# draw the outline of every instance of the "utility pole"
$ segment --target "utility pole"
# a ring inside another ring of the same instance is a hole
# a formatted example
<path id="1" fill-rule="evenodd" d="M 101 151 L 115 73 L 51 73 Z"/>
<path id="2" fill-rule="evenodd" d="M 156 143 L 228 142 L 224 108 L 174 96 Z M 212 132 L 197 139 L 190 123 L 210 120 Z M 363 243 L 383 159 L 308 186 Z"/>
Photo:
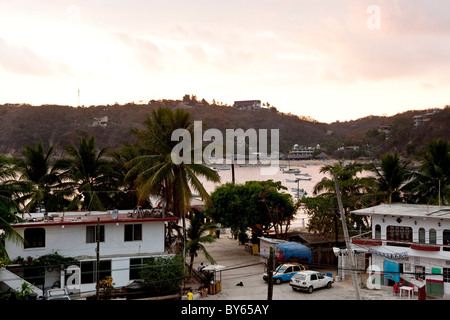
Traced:
<path id="1" fill-rule="evenodd" d="M 336 191 L 342 223 L 344 234 L 347 249 L 347 253 L 350 260 L 351 269 L 351 273 L 355 291 L 356 300 L 360 300 L 360 295 L 359 288 L 356 275 L 356 268 L 354 260 L 354 257 L 349 238 L 348 230 L 347 228 L 345 216 L 342 203 L 341 195 L 339 186 L 337 176 L 338 175 L 334 174 L 335 185 Z"/>
<path id="2" fill-rule="evenodd" d="M 96 300 L 99 300 L 99 289 L 100 265 L 100 218 L 98 218 L 97 221 L 96 240 L 97 245 L 96 252 Z"/>
<path id="3" fill-rule="evenodd" d="M 273 265 L 274 257 L 273 248 L 271 245 L 270 250 L 268 262 L 268 267 L 267 271 L 268 277 L 268 293 L 267 300 L 272 300 L 273 292 Z"/>

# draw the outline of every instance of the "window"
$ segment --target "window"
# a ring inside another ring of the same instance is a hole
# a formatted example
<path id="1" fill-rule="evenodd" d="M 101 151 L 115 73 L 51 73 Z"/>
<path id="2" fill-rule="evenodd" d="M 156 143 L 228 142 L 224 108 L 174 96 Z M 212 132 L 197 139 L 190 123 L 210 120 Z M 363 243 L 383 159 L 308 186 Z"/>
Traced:
<path id="1" fill-rule="evenodd" d="M 429 232 L 429 243 L 432 244 L 436 244 L 436 230 L 434 229 L 430 229 Z"/>
<path id="2" fill-rule="evenodd" d="M 289 273 L 293 272 L 292 267 L 288 267 L 285 272 L 285 273 Z"/>
<path id="3" fill-rule="evenodd" d="M 84 261 L 80 263 L 81 275 L 81 284 L 96 283 L 96 261 Z M 111 276 L 111 260 L 101 260 L 99 263 L 99 280 L 104 280 L 107 276 Z"/>
<path id="4" fill-rule="evenodd" d="M 124 226 L 124 241 L 138 241 L 142 240 L 142 224 L 130 224 Z"/>
<path id="5" fill-rule="evenodd" d="M 375 239 L 381 239 L 381 227 L 380 225 L 376 225 L 375 228 Z"/>
<path id="6" fill-rule="evenodd" d="M 316 274 L 312 274 L 310 277 L 311 282 L 312 281 L 317 280 L 317 275 Z"/>
<path id="7" fill-rule="evenodd" d="M 144 264 L 152 258 L 132 258 L 130 260 L 129 279 L 132 280 L 141 279 L 140 275 L 140 271 L 142 270 Z"/>
<path id="8" fill-rule="evenodd" d="M 387 240 L 402 241 L 412 242 L 412 229 L 413 228 L 409 227 L 391 226 L 387 226 Z"/>
<path id="9" fill-rule="evenodd" d="M 96 243 L 97 241 L 97 226 L 87 226 L 86 229 L 86 243 Z M 104 227 L 102 224 L 100 227 L 100 237 L 99 241 L 102 242 L 104 242 L 105 236 L 105 232 Z"/>
<path id="10" fill-rule="evenodd" d="M 25 249 L 32 248 L 41 248 L 45 247 L 45 229 L 43 228 L 28 228 L 30 229 L 25 229 L 24 234 L 24 247 Z"/>
<path id="11" fill-rule="evenodd" d="M 448 246 L 449 244 L 450 246 L 450 230 L 443 230 L 443 235 L 442 233 L 443 239 L 443 244 Z M 443 250 L 446 251 L 450 251 L 450 247 L 443 247 Z"/>
<path id="12" fill-rule="evenodd" d="M 398 242 L 388 242 L 387 245 L 398 246 L 409 247 L 410 244 L 406 242 L 412 242 L 412 229 L 411 227 L 389 226 L 387 228 L 387 240 L 400 241 Z"/>
<path id="13" fill-rule="evenodd" d="M 419 235 L 419 243 L 425 243 L 425 230 L 424 228 L 420 228 L 418 233 Z"/>
<path id="14" fill-rule="evenodd" d="M 443 282 L 448 283 L 450 283 L 450 268 L 443 268 Z"/>

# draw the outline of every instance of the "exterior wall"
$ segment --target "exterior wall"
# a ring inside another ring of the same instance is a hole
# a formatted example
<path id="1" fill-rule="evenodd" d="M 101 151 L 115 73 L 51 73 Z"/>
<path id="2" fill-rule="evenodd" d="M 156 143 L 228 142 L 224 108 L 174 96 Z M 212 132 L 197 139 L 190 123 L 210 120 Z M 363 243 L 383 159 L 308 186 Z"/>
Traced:
<path id="1" fill-rule="evenodd" d="M 8 253 L 11 259 L 21 256 L 25 258 L 29 256 L 36 258 L 43 255 L 57 253 L 63 256 L 74 257 L 95 257 L 97 244 L 95 243 L 86 243 L 86 225 L 69 225 L 63 226 L 49 226 L 43 227 L 45 230 L 45 247 L 41 248 L 29 248 L 25 249 L 22 244 L 17 244 L 9 241 L 5 245 Z M 160 253 L 164 252 L 164 222 L 156 221 L 158 222 L 142 223 L 142 241 L 124 241 L 124 227 L 125 223 L 110 223 L 104 224 L 105 232 L 105 241 L 100 243 L 100 256 L 125 254 L 131 256 L 139 254 L 143 254 Z M 23 237 L 26 227 L 15 228 Z"/>
<path id="2" fill-rule="evenodd" d="M 438 296 L 442 296 L 445 294 L 450 294 L 450 283 L 444 280 L 444 272 L 447 272 L 450 267 L 450 251 L 445 251 L 442 246 L 439 251 L 427 251 L 411 249 L 409 246 L 405 246 L 386 245 L 386 242 L 398 242 L 396 241 L 386 241 L 387 237 L 387 227 L 392 226 L 411 227 L 412 231 L 412 243 L 419 243 L 419 228 L 425 229 L 425 244 L 430 244 L 430 229 L 436 230 L 436 245 L 443 245 L 443 230 L 450 230 L 450 224 L 449 220 L 430 217 L 401 217 L 401 222 L 397 221 L 398 216 L 380 215 L 372 215 L 372 238 L 380 238 L 383 242 L 383 246 L 364 246 L 372 252 L 371 264 L 377 266 L 384 271 L 384 261 L 387 259 L 399 263 L 404 274 L 415 277 L 417 272 L 422 266 L 425 273 L 425 281 L 423 282 L 426 287 L 427 295 Z M 388 281 L 381 272 L 379 281 L 384 285 L 388 285 Z M 376 227 L 378 224 L 381 228 L 381 236 L 376 237 Z M 403 257 L 393 257 L 392 254 L 398 254 L 403 253 Z"/>

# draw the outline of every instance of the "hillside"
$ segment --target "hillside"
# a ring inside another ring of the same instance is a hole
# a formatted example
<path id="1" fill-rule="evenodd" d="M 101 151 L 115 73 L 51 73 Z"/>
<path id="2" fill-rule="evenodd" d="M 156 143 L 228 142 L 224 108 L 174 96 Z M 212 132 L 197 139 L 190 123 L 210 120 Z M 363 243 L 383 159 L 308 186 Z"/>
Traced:
<path id="1" fill-rule="evenodd" d="M 286 152 L 295 144 L 306 146 L 315 146 L 319 144 L 326 153 L 334 157 L 353 158 L 363 156 L 375 157 L 379 154 L 390 151 L 399 151 L 405 155 L 420 150 L 426 142 L 436 138 L 450 139 L 450 108 L 447 107 L 427 116 L 422 125 L 415 127 L 414 116 L 423 115 L 430 111 L 410 111 L 390 117 L 378 117 L 372 116 L 352 121 L 327 124 L 289 114 L 280 113 L 274 107 L 257 110 L 238 110 L 229 106 L 210 104 L 206 102 L 172 100 L 152 101 L 147 104 L 136 104 L 96 106 L 74 108 L 69 106 L 46 105 L 38 106 L 5 104 L 0 106 L 0 153 L 9 153 L 18 156 L 24 145 L 33 145 L 38 141 L 42 141 L 45 147 L 51 144 L 57 145 L 57 154 L 61 155 L 67 144 L 77 144 L 80 136 L 95 136 L 98 146 L 114 148 L 122 146 L 123 142 L 134 142 L 133 136 L 129 133 L 131 128 L 139 128 L 151 110 L 163 105 L 175 108 L 184 108 L 192 114 L 192 120 L 203 120 L 203 128 L 230 129 L 280 129 L 280 152 Z M 359 146 L 359 151 L 338 150 L 338 147 Z M 108 118 L 104 125 L 100 123 L 104 117 Z"/>

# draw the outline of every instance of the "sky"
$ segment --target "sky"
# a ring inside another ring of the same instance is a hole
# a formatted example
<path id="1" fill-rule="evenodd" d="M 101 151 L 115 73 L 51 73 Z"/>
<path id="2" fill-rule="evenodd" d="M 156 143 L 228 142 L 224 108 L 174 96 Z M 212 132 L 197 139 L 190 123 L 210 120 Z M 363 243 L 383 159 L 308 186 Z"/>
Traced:
<path id="1" fill-rule="evenodd" d="M 231 105 L 237 100 L 258 100 L 276 107 L 279 111 L 312 118 L 320 122 L 348 121 L 371 115 L 392 115 L 409 110 L 441 108 L 450 103 L 450 18 L 450 2 L 446 0 L 232 0 L 225 1 L 177 0 L 158 1 L 117 0 L 0 0 L 0 104 L 11 103 L 78 105 L 101 105 L 163 99 L 181 99 L 186 94 Z"/>

